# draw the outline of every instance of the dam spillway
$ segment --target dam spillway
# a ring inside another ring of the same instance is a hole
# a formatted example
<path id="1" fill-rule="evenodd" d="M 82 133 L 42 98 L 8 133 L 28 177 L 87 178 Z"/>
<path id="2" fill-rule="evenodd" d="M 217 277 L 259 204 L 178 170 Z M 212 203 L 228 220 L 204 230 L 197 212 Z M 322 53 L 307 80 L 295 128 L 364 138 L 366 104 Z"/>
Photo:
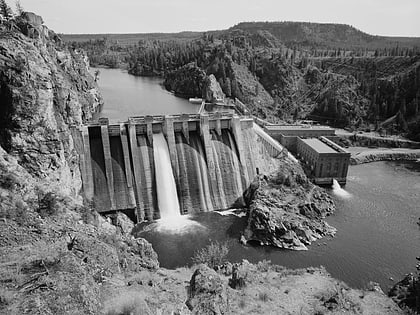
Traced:
<path id="1" fill-rule="evenodd" d="M 231 114 L 216 113 L 208 115 L 145 116 L 129 118 L 127 122 L 111 125 L 106 118 L 73 130 L 75 145 L 79 153 L 84 195 L 87 200 L 93 203 L 97 211 L 105 212 L 130 209 L 134 209 L 138 221 L 159 219 L 164 216 L 170 203 L 181 214 L 211 211 L 245 206 L 243 195 L 258 171 L 267 167 L 267 160 L 279 153 L 278 148 L 274 148 L 254 131 L 252 118 L 238 116 Z M 170 187 L 175 187 L 176 199 L 174 194 Z M 173 181 L 174 185 L 168 185 L 168 181 Z M 164 195 L 169 199 L 163 201 Z"/>

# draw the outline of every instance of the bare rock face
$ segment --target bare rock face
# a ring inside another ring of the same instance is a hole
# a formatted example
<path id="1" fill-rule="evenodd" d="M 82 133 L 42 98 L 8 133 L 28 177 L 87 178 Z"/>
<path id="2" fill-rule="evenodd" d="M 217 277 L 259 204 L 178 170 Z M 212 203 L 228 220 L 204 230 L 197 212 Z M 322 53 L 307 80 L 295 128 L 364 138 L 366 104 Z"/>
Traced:
<path id="1" fill-rule="evenodd" d="M 134 222 L 127 216 L 123 213 L 119 212 L 116 215 L 115 220 L 115 224 L 120 230 L 121 234 L 125 236 L 129 236 L 131 233 L 134 227 Z"/>
<path id="2" fill-rule="evenodd" d="M 189 296 L 186 303 L 192 314 L 227 314 L 227 301 L 226 288 L 220 276 L 216 272 L 205 265 L 200 265 L 193 275 L 190 281 Z"/>
<path id="3" fill-rule="evenodd" d="M 262 245 L 269 245 L 292 250 L 307 250 L 307 246 L 316 240 L 328 235 L 333 236 L 337 230 L 328 225 L 323 219 L 335 210 L 334 202 L 322 189 L 309 182 L 300 166 L 284 157 L 284 162 L 277 172 L 265 179 L 260 179 L 260 184 L 252 195 L 253 200 L 250 202 L 248 224 L 243 237 L 248 241 L 254 241 Z"/>
<path id="4" fill-rule="evenodd" d="M 32 13 L 28 13 L 16 21 L 18 27 L 10 30 L 0 25 L 0 48 L 0 146 L 17 159 L 18 163 L 36 178 L 42 179 L 45 189 L 59 188 L 63 193 L 75 195 L 81 187 L 80 173 L 78 167 L 78 159 L 70 132 L 70 125 L 78 125 L 91 118 L 92 114 L 102 101 L 93 78 L 89 73 L 83 54 L 61 47 L 59 42 L 49 37 L 54 33 L 42 25 L 42 18 Z M 30 29 L 38 31 L 37 36 L 31 36 Z"/>
<path id="5" fill-rule="evenodd" d="M 222 90 L 219 83 L 213 74 L 212 74 L 206 78 L 204 86 L 204 92 L 205 100 L 212 103 L 215 103 L 219 101 L 223 101 L 225 99 L 225 95 Z"/>
<path id="6" fill-rule="evenodd" d="M 400 306 L 406 306 L 416 311 L 420 311 L 420 277 L 412 274 L 408 274 L 400 281 L 393 286 L 388 295 Z"/>
<path id="7" fill-rule="evenodd" d="M 230 66 L 234 75 L 231 85 L 232 85 L 232 92 L 234 89 L 236 97 L 242 101 L 247 104 L 248 109 L 255 115 L 261 118 L 267 118 L 268 116 L 266 109 L 274 104 L 274 100 L 271 95 L 267 92 L 263 86 L 249 70 L 246 66 L 237 64 L 231 60 Z"/>
<path id="8" fill-rule="evenodd" d="M 21 16 L 23 19 L 34 26 L 39 26 L 43 24 L 44 22 L 41 16 L 38 15 L 34 13 L 30 12 L 23 12 L 23 13 Z"/>

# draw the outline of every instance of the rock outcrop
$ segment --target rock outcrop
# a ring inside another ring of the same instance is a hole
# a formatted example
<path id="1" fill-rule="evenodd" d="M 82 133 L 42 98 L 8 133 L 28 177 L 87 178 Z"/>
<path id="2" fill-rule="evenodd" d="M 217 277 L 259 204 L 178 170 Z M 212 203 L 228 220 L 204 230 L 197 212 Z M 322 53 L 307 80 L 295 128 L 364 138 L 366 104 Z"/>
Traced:
<path id="1" fill-rule="evenodd" d="M 226 288 L 222 279 L 216 272 L 205 265 L 200 265 L 195 271 L 190 281 L 189 292 L 189 296 L 186 303 L 192 314 L 208 314 L 217 315 L 226 314 L 228 306 Z"/>
<path id="2" fill-rule="evenodd" d="M 388 294 L 398 305 L 408 307 L 413 310 L 419 312 L 420 310 L 420 275 L 416 276 L 412 274 L 408 274 L 400 281 L 394 285 Z"/>
<path id="3" fill-rule="evenodd" d="M 90 74 L 83 54 L 63 47 L 58 37 L 42 24 L 42 18 L 31 13 L 26 13 L 11 23 L 11 29 L 0 25 L 0 144 L 7 152 L 15 157 L 20 165 L 36 178 L 41 178 L 46 190 L 58 187 L 64 193 L 76 196 L 81 186 L 80 173 L 78 169 L 78 159 L 70 132 L 70 125 L 78 125 L 91 118 L 93 113 L 100 105 L 102 101 L 93 78 Z"/>
<path id="4" fill-rule="evenodd" d="M 206 73 L 201 69 L 194 63 L 190 63 L 178 69 L 165 74 L 165 78 L 164 85 L 166 89 L 175 93 L 175 95 L 187 98 L 196 97 L 201 97 L 202 95 L 206 77 Z"/>
<path id="5" fill-rule="evenodd" d="M 248 224 L 244 234 L 245 239 L 263 245 L 269 245 L 287 249 L 300 250 L 306 250 L 312 242 L 325 236 L 333 236 L 337 230 L 327 224 L 323 219 L 335 210 L 335 206 L 331 198 L 320 188 L 310 183 L 300 166 L 286 157 L 281 167 L 269 177 L 259 179 L 259 184 L 252 196 L 249 208 Z"/>
<path id="6" fill-rule="evenodd" d="M 204 88 L 203 95 L 206 101 L 209 102 L 214 103 L 222 101 L 224 101 L 225 97 L 225 95 L 222 90 L 219 83 L 213 74 L 210 75 L 205 78 Z"/>
<path id="7" fill-rule="evenodd" d="M 102 101 L 93 78 L 89 73 L 88 63 L 84 54 L 63 47 L 58 37 L 43 24 L 41 17 L 30 12 L 0 25 L 0 253 L 0 277 L 5 281 L 0 283 L 0 314 L 97 314 L 101 304 L 101 285 L 124 272 L 137 272 L 141 270 L 156 270 L 159 265 L 151 244 L 143 239 L 136 240 L 129 235 L 130 225 L 120 216 L 118 221 L 120 231 L 98 216 L 92 209 L 83 206 L 79 194 L 81 183 L 78 160 L 71 133 L 71 126 L 78 126 L 90 119 Z"/>

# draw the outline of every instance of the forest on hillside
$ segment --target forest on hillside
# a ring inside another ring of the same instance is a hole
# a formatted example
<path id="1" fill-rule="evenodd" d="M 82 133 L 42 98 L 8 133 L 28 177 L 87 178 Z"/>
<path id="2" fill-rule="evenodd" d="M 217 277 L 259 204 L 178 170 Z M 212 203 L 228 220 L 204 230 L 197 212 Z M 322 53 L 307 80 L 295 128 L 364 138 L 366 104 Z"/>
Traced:
<path id="1" fill-rule="evenodd" d="M 345 25 L 285 22 L 281 23 L 241 23 L 225 31 L 201 33 L 199 37 L 165 36 L 158 40 L 150 36 L 130 45 L 119 45 L 118 41 L 105 38 L 70 43 L 72 48 L 86 50 L 93 65 L 101 65 L 111 67 L 125 67 L 133 75 L 167 77 L 167 87 L 171 87 L 170 81 L 176 79 L 181 72 L 184 80 L 186 75 L 185 65 L 190 64 L 216 77 L 226 96 L 239 99 L 246 104 L 254 115 L 274 122 L 310 118 L 331 124 L 356 130 L 365 129 L 397 134 L 402 133 L 415 140 L 420 140 L 420 48 L 418 39 L 395 38 L 372 36 Z M 189 65 L 191 73 L 197 72 Z"/>

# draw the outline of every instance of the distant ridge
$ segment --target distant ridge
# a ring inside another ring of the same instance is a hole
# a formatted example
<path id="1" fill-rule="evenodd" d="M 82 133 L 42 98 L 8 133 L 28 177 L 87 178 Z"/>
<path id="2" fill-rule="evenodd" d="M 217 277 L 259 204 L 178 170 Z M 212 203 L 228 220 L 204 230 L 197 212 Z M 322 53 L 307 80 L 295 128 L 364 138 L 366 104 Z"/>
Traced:
<path id="1" fill-rule="evenodd" d="M 141 40 L 193 40 L 202 36 L 203 32 L 198 32 L 182 31 L 184 32 L 172 33 L 138 33 L 116 34 L 61 34 L 61 37 L 67 42 L 86 42 L 92 40 L 100 40 L 106 38 L 112 41 L 117 41 L 121 45 L 132 45 L 137 43 Z"/>
<path id="2" fill-rule="evenodd" d="M 354 27 L 346 24 L 324 23 L 300 22 L 293 22 L 288 21 L 284 22 L 242 22 L 230 28 L 228 31 L 242 30 L 251 34 L 256 34 L 262 31 L 267 31 L 287 46 L 297 45 L 318 48 L 331 48 L 335 47 L 346 48 L 363 48 L 367 47 L 372 49 L 381 48 L 386 48 L 398 46 L 402 48 L 410 48 L 416 46 L 420 46 L 420 37 L 398 37 L 371 35 L 361 31 Z"/>
<path id="3" fill-rule="evenodd" d="M 352 26 L 344 24 L 327 23 L 297 22 L 286 21 L 284 22 L 242 22 L 237 24 L 226 30 L 214 31 L 208 31 L 208 33 L 219 35 L 240 31 L 247 33 L 251 35 L 256 35 L 262 32 L 269 33 L 287 46 L 297 45 L 309 48 L 331 48 L 354 49 L 367 48 L 372 49 L 396 47 L 405 48 L 420 47 L 420 37 L 398 37 L 371 35 L 359 30 Z M 112 41 L 117 41 L 121 45 L 130 45 L 135 44 L 140 40 L 183 40 L 187 41 L 196 39 L 202 36 L 205 32 L 184 31 L 176 33 L 143 33 L 121 34 L 62 34 L 62 38 L 68 42 L 82 42 L 106 38 Z"/>

